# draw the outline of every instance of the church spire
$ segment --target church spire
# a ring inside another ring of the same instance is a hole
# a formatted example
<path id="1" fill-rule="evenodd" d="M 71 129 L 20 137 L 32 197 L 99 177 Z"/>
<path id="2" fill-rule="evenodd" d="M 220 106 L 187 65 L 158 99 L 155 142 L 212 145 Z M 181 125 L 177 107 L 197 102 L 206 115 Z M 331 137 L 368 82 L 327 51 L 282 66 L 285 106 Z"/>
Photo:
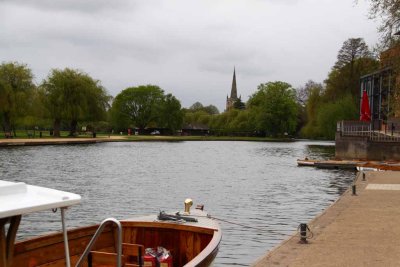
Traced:
<path id="1" fill-rule="evenodd" d="M 231 92 L 230 98 L 233 99 L 237 99 L 237 89 L 236 82 L 235 67 L 234 68 L 233 78 Z"/>

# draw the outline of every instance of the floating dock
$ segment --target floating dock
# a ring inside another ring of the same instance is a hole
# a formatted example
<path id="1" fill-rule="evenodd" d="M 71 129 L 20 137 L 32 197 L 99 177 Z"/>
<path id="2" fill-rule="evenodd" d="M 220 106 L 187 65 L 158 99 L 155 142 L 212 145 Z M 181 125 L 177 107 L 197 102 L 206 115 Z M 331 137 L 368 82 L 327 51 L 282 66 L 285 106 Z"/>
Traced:
<path id="1" fill-rule="evenodd" d="M 400 238 L 400 172 L 390 171 L 358 172 L 355 181 L 355 193 L 349 189 L 334 203 L 321 214 L 310 222 L 298 222 L 307 223 L 314 236 L 305 243 L 300 243 L 300 237 L 297 233 L 256 261 L 253 265 L 257 267 L 268 266 L 316 266 L 393 266 L 400 266 L 400 246 L 399 242 Z"/>
<path id="2" fill-rule="evenodd" d="M 310 167 L 314 167 L 324 169 L 338 169 L 357 170 L 357 169 L 361 170 L 365 169 L 366 170 L 391 170 L 400 171 L 400 162 L 388 161 L 385 162 L 381 161 L 372 161 L 352 160 L 354 161 L 348 160 L 312 160 L 305 158 L 307 159 L 298 159 L 297 162 L 298 166 Z"/>

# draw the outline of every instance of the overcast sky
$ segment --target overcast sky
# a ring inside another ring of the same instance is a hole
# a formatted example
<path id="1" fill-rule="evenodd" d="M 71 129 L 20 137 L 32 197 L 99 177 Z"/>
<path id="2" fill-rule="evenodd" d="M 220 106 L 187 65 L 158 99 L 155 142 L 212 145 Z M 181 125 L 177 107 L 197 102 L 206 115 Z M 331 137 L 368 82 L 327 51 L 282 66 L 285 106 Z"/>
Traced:
<path id="1" fill-rule="evenodd" d="M 350 38 L 362 37 L 371 48 L 378 42 L 377 22 L 368 19 L 368 5 L 365 1 L 339 0 L 147 0 L 0 0 L 0 61 L 16 61 L 27 64 L 32 70 L 37 84 L 46 78 L 52 68 L 74 68 L 82 70 L 101 82 L 113 97 L 127 87 L 145 84 L 156 84 L 179 99 L 185 108 L 198 101 L 205 105 L 214 104 L 223 112 L 227 95 L 230 91 L 234 65 L 236 69 L 238 92 L 244 101 L 255 92 L 258 84 L 278 80 L 287 82 L 296 87 L 302 86 L 310 79 L 322 83 L 335 62 L 337 53 L 344 41 Z"/>

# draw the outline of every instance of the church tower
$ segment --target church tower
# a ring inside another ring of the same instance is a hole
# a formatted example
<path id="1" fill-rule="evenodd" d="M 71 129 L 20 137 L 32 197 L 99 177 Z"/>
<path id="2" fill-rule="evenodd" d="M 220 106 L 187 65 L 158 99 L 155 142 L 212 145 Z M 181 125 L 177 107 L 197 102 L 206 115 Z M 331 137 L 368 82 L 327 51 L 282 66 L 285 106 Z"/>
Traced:
<path id="1" fill-rule="evenodd" d="M 237 87 L 236 82 L 235 67 L 234 70 L 232 84 L 230 97 L 227 96 L 226 105 L 226 111 L 227 111 L 233 108 L 235 103 L 239 99 L 237 96 Z"/>

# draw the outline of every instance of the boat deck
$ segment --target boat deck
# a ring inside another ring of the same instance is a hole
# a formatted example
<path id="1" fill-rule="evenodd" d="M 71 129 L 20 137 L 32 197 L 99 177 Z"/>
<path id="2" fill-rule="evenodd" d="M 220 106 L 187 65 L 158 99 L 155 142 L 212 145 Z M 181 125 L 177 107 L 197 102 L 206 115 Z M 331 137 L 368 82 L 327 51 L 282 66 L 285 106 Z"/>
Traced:
<path id="1" fill-rule="evenodd" d="M 175 226 L 180 226 L 193 227 L 207 229 L 215 231 L 219 231 L 220 227 L 216 221 L 209 218 L 207 213 L 203 211 L 199 210 L 192 210 L 190 214 L 183 214 L 183 212 L 180 212 L 180 215 L 192 218 L 197 220 L 197 222 L 175 221 L 167 220 L 168 221 L 158 220 L 157 215 L 150 215 L 130 218 L 122 220 L 121 223 L 125 224 L 131 222 L 139 223 L 142 222 L 145 226 L 151 227 L 154 225 L 160 226 L 164 225 L 167 229 Z M 170 214 L 174 214 L 177 212 L 171 212 Z"/>

